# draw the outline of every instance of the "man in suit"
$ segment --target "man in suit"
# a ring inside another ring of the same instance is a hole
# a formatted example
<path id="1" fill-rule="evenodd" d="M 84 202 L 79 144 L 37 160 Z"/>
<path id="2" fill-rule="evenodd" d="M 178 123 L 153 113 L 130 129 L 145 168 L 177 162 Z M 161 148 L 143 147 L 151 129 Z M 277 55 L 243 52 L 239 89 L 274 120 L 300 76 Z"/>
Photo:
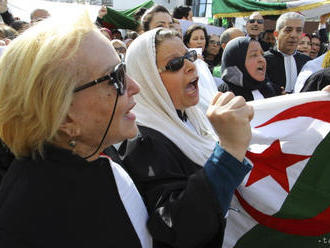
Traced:
<path id="1" fill-rule="evenodd" d="M 267 63 L 267 70 L 266 72 L 269 79 L 274 83 L 282 87 L 288 93 L 293 92 L 297 77 L 303 66 L 311 58 L 297 51 L 296 52 L 299 37 L 302 35 L 304 26 L 304 16 L 294 12 L 289 12 L 281 15 L 276 22 L 276 27 L 274 34 L 276 41 L 276 47 L 266 52 L 265 56 Z"/>

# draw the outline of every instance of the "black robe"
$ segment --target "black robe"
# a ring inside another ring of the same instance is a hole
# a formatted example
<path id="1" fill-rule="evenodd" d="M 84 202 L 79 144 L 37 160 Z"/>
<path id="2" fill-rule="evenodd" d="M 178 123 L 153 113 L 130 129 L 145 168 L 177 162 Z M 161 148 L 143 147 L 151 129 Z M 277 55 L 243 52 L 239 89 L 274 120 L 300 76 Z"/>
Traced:
<path id="1" fill-rule="evenodd" d="M 266 72 L 267 76 L 271 81 L 272 82 L 277 85 L 285 88 L 286 84 L 286 75 L 283 55 L 275 48 L 276 49 L 270 49 L 269 51 L 265 52 L 264 56 L 267 62 L 267 68 Z M 293 56 L 295 60 L 297 69 L 297 76 L 306 62 L 307 62 L 312 59 L 308 56 L 297 51 Z"/>
<path id="2" fill-rule="evenodd" d="M 234 93 L 237 96 L 243 96 L 246 101 L 251 101 L 255 100 L 252 93 L 252 90 L 242 87 L 236 85 L 229 82 L 223 82 L 223 83 L 219 85 L 218 90 L 221 92 L 225 92 L 229 91 Z M 258 88 L 259 92 L 263 95 L 264 98 L 267 98 L 279 95 L 281 94 L 281 89 L 275 85 L 270 82 L 265 82 Z"/>
<path id="3" fill-rule="evenodd" d="M 111 167 L 108 162 L 101 158 L 93 162 L 89 162 L 71 153 L 70 151 L 50 146 L 46 148 L 45 159 L 39 158 L 35 160 L 29 159 L 14 160 L 2 181 L 0 191 L 0 248 L 38 247 L 53 248 L 65 247 L 72 248 L 76 247 L 83 248 L 135 247 L 140 248 L 141 244 L 120 197 Z"/>
<path id="4" fill-rule="evenodd" d="M 123 162 L 126 169 L 133 179 L 145 201 L 150 216 L 147 225 L 154 241 L 154 247 L 197 247 L 201 248 L 206 247 L 210 248 L 222 246 L 225 224 L 224 214 L 217 199 L 218 195 L 212 186 L 206 172 L 203 167 L 195 163 L 191 160 L 170 140 L 161 133 L 153 129 L 145 127 L 139 126 L 140 133 L 137 138 L 128 142 L 127 147 L 127 153 Z M 249 168 L 242 175 L 242 177 L 235 182 L 236 186 L 233 186 L 233 191 L 243 179 Z M 228 182 L 227 187 L 231 189 L 231 183 Z M 239 170 L 245 166 L 239 164 Z M 225 196 L 221 196 L 231 198 L 230 193 Z M 217 167 L 212 164 L 212 168 Z M 218 178 L 217 181 L 222 180 Z"/>

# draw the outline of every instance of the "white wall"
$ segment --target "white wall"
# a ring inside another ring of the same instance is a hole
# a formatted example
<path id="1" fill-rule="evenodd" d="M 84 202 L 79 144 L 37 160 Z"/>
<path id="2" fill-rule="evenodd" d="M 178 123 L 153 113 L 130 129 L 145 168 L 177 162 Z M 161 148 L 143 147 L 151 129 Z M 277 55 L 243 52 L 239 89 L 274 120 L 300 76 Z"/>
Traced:
<path id="1" fill-rule="evenodd" d="M 147 1 L 148 0 L 113 0 L 113 8 L 117 10 L 123 10 L 127 9 L 132 8 Z M 156 4 L 160 4 L 169 9 L 169 10 L 171 13 L 176 6 L 184 5 L 185 0 L 153 0 Z"/>

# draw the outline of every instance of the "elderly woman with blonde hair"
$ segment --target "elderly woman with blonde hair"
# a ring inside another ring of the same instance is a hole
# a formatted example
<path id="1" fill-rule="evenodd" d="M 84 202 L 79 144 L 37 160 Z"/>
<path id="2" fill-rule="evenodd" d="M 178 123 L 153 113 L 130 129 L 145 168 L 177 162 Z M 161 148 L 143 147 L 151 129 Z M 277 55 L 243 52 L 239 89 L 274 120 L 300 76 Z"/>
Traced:
<path id="1" fill-rule="evenodd" d="M 0 64 L 0 138 L 15 156 L 1 183 L 0 198 L 0 247 L 139 247 L 152 248 L 152 240 L 146 228 L 147 212 L 141 197 L 132 181 L 122 168 L 100 153 L 110 145 L 135 136 L 137 132 L 135 116 L 131 111 L 135 104 L 133 96 L 139 92 L 139 86 L 125 72 L 125 67 L 109 42 L 94 25 L 85 13 L 74 20 L 54 20 L 50 18 L 37 24 L 13 41 L 3 55 Z"/>

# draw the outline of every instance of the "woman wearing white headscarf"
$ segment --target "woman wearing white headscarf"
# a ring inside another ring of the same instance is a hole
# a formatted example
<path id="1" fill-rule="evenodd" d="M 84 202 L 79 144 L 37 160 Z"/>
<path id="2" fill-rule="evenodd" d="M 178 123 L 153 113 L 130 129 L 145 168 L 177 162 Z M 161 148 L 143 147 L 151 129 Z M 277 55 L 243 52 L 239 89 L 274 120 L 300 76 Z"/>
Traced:
<path id="1" fill-rule="evenodd" d="M 125 167 L 136 183 L 149 211 L 150 218 L 148 222 L 148 227 L 153 237 L 155 247 L 220 247 L 222 243 L 225 219 L 234 190 L 238 186 L 250 169 L 244 158 L 251 135 L 249 121 L 253 114 L 253 110 L 249 107 L 241 97 L 234 97 L 232 93 L 218 94 L 208 111 L 208 116 L 218 136 L 214 132 L 208 121 L 196 106 L 199 100 L 198 85 L 198 75 L 194 62 L 198 55 L 193 51 L 189 52 L 175 31 L 163 29 L 156 29 L 147 32 L 137 38 L 127 51 L 126 61 L 128 74 L 133 76 L 141 86 L 140 94 L 136 98 L 137 104 L 135 108 L 140 134 L 136 139 L 129 142 L 124 163 Z M 220 145 L 216 143 L 220 139 Z"/>

